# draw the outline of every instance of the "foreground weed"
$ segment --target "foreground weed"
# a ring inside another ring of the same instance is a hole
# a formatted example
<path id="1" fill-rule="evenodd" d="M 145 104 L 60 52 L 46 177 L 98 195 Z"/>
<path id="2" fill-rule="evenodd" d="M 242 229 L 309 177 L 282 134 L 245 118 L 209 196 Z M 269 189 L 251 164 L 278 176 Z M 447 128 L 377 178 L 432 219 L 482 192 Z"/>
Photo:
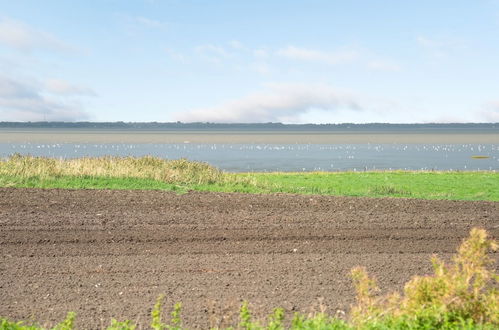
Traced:
<path id="1" fill-rule="evenodd" d="M 23 321 L 17 322 L 13 322 L 8 320 L 4 318 L 0 318 L 0 330 L 45 330 L 44 328 L 37 325 L 26 325 Z M 52 330 L 70 330 L 74 329 L 74 322 L 76 314 L 73 312 L 69 312 L 66 317 L 65 320 L 55 326 Z"/>
<path id="2" fill-rule="evenodd" d="M 162 305 L 164 297 L 165 296 L 161 295 L 157 298 L 157 300 L 151 312 L 151 319 L 152 317 L 151 327 L 152 329 L 157 330 L 163 329 L 166 327 L 165 326 L 162 322 L 161 317 L 162 319 Z"/>
<path id="3" fill-rule="evenodd" d="M 270 315 L 268 324 L 267 329 L 272 330 L 280 330 L 284 329 L 283 321 L 285 316 L 284 309 L 280 308 L 276 308 L 272 314 Z"/>
<path id="4" fill-rule="evenodd" d="M 130 320 L 125 320 L 127 321 L 120 322 L 115 319 L 112 319 L 111 321 L 111 325 L 105 329 L 108 330 L 134 330 L 136 329 L 136 325 L 131 322 Z"/>
<path id="5" fill-rule="evenodd" d="M 247 302 L 244 302 L 240 310 L 240 321 L 236 329 L 253 330 L 282 330 L 286 329 L 299 330 L 340 330 L 353 329 L 345 321 L 335 318 L 329 316 L 324 313 L 314 313 L 316 314 L 306 316 L 299 313 L 295 313 L 290 325 L 286 326 L 284 321 L 285 319 L 285 311 L 281 308 L 276 308 L 268 318 L 267 324 L 261 324 L 257 321 L 253 321 Z"/>
<path id="6" fill-rule="evenodd" d="M 182 330 L 181 310 L 182 306 L 181 303 L 176 303 L 171 314 L 170 324 L 162 323 L 162 307 L 164 299 L 164 295 L 158 296 L 158 298 L 156 303 L 153 308 L 151 312 L 152 321 L 151 324 L 151 328 L 155 330 L 169 329 L 170 330 Z"/>
<path id="7" fill-rule="evenodd" d="M 8 320 L 4 318 L 0 318 L 0 330 L 37 330 L 41 329 L 40 327 L 32 325 L 25 325 L 23 321 L 17 322 L 13 322 Z"/>
<path id="8" fill-rule="evenodd" d="M 246 300 L 242 305 L 240 309 L 240 322 L 238 326 L 238 328 L 248 330 L 254 329 L 258 329 L 261 327 L 256 323 L 252 322 L 252 320 L 251 313 L 249 309 L 248 303 Z"/>
<path id="9" fill-rule="evenodd" d="M 69 312 L 65 320 L 58 324 L 54 327 L 54 330 L 70 330 L 74 328 L 74 322 L 76 315 L 74 312 Z"/>
<path id="10" fill-rule="evenodd" d="M 499 327 L 499 295 L 496 288 L 499 278 L 492 266 L 493 260 L 486 254 L 490 251 L 495 251 L 498 247 L 496 241 L 487 238 L 487 234 L 484 230 L 475 228 L 471 230 L 470 237 L 462 243 L 449 266 L 435 256 L 432 259 L 434 274 L 426 276 L 416 276 L 404 286 L 404 294 L 400 295 L 396 293 L 380 297 L 376 296 L 378 288 L 374 280 L 369 277 L 364 268 L 356 268 L 351 271 L 357 293 L 357 304 L 352 310 L 352 321 L 354 325 L 363 328 L 370 324 L 382 324 L 400 327 L 411 325 L 421 328 L 468 328 L 478 326 Z"/>
<path id="11" fill-rule="evenodd" d="M 354 328 L 345 322 L 345 321 L 335 318 L 329 316 L 324 313 L 318 313 L 314 315 L 310 316 L 306 316 L 296 313 L 291 323 L 290 329 L 297 330 L 343 330 L 352 329 Z"/>

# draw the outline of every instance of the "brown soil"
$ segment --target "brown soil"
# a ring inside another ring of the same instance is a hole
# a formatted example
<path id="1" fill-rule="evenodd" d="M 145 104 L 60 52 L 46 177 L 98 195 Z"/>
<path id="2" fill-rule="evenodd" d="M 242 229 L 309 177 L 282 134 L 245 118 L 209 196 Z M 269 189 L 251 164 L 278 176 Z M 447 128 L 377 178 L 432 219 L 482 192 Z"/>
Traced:
<path id="1" fill-rule="evenodd" d="M 387 290 L 399 289 L 412 275 L 430 273 L 429 256 L 435 252 L 447 259 L 473 226 L 485 227 L 493 237 L 499 236 L 499 202 L 428 201 L 404 199 L 381 199 L 283 195 L 254 195 L 192 192 L 184 195 L 154 191 L 116 191 L 5 189 L 0 190 L 0 316 L 16 319 L 34 319 L 47 326 L 61 320 L 69 310 L 77 312 L 77 324 L 82 328 L 101 328 L 107 325 L 112 317 L 132 320 L 144 326 L 148 325 L 150 311 L 157 297 L 164 293 L 168 310 L 176 302 L 182 301 L 185 326 L 203 328 L 221 323 L 223 317 L 236 318 L 241 301 L 248 300 L 256 315 L 263 316 L 279 305 L 289 312 L 317 310 L 325 306 L 329 313 L 347 309 L 355 298 L 348 272 L 356 265 L 363 265 L 376 277 L 381 287 Z"/>

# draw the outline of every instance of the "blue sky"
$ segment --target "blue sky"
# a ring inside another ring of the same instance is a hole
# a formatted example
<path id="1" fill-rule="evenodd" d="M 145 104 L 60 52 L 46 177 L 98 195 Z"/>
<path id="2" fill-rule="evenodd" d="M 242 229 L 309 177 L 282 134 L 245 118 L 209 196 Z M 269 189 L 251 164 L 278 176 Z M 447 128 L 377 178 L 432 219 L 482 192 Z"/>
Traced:
<path id="1" fill-rule="evenodd" d="M 296 123 L 388 122 L 393 123 L 458 122 L 499 122 L 499 0 L 383 1 L 379 0 L 323 1 L 258 1 L 121 0 L 54 1 L 0 0 L 0 121 L 36 121 L 40 120 L 89 121 L 277 122 Z"/>

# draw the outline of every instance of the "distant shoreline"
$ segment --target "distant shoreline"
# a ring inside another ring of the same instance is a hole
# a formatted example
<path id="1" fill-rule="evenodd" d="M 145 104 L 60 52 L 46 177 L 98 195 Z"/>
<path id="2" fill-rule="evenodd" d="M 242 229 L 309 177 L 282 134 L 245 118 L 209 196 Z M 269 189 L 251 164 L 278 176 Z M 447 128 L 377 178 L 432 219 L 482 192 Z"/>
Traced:
<path id="1" fill-rule="evenodd" d="M 38 129 L 6 130 L 0 129 L 0 143 L 90 143 L 160 144 L 183 143 L 206 144 L 363 144 L 367 143 L 378 144 L 409 144 L 413 143 L 420 144 L 499 144 L 499 133 L 457 132 L 438 132 L 434 133 L 416 132 L 386 132 L 381 131 L 375 132 L 309 132 L 305 131 L 291 132 L 245 131 L 241 132 L 215 131 L 210 132 L 202 131 L 175 131 L 171 132 L 165 131 L 90 130 L 46 129 Z"/>
<path id="2" fill-rule="evenodd" d="M 499 133 L 499 123 L 458 123 L 396 124 L 378 123 L 360 124 L 347 123 L 337 124 L 293 124 L 271 123 L 236 123 L 232 124 L 218 123 L 192 123 L 170 122 L 161 123 L 159 122 L 0 122 L 0 129 L 86 129 L 90 130 L 99 129 L 127 130 L 168 131 L 235 131 L 239 132 L 244 131 L 282 131 L 293 132 L 297 131 L 318 132 L 347 132 L 370 131 L 405 132 L 409 131 L 414 132 L 431 132 L 452 131 L 456 130 L 464 132 L 467 131 L 494 132 Z"/>
<path id="3" fill-rule="evenodd" d="M 312 125 L 257 124 L 167 123 L 58 123 L 54 122 L 16 123 L 0 122 L 0 143 L 124 143 L 137 144 L 152 143 L 156 144 L 185 143 L 249 144 L 359 144 L 363 143 L 384 144 L 388 143 L 449 144 L 465 143 L 478 144 L 499 144 L 499 124 L 342 124 Z"/>

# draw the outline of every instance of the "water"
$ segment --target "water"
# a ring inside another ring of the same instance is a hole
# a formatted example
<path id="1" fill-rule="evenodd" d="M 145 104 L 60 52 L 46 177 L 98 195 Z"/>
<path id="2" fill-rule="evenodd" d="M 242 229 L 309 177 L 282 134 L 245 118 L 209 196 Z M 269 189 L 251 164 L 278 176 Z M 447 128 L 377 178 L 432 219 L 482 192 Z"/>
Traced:
<path id="1" fill-rule="evenodd" d="M 427 143 L 362 143 L 350 144 L 340 143 L 330 144 L 294 143 L 132 143 L 44 143 L 28 142 L 26 143 L 0 143 L 0 157 L 6 157 L 15 153 L 26 155 L 68 158 L 106 156 L 141 156 L 150 155 L 168 159 L 186 158 L 192 160 L 207 162 L 222 169 L 233 172 L 260 171 L 351 171 L 400 169 L 407 170 L 458 170 L 462 171 L 479 170 L 499 170 L 499 143 L 453 143 L 449 144 Z M 473 159 L 477 155 L 490 157 L 485 159 Z"/>

